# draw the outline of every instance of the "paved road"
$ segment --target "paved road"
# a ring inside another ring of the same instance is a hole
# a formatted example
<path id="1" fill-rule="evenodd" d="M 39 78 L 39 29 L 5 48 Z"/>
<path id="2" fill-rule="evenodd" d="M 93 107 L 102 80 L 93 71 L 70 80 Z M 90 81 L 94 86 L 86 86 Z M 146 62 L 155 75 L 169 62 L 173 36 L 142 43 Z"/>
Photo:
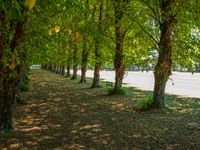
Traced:
<path id="1" fill-rule="evenodd" d="M 193 73 L 187 73 L 173 72 L 173 75 L 172 75 L 167 83 L 166 89 L 166 93 L 178 95 L 186 97 L 189 97 L 200 98 L 200 73 L 196 73 L 192 74 Z M 128 83 L 128 86 L 133 87 L 135 87 L 144 90 L 153 90 L 154 81 L 154 77 L 152 71 L 146 72 L 135 72 L 129 71 L 125 76 L 124 80 L 123 81 L 124 83 Z M 106 81 L 110 81 L 114 82 L 115 76 L 115 75 L 114 71 L 101 71 L 101 79 L 105 79 Z M 93 71 L 89 70 L 87 72 L 87 77 L 93 77 Z M 78 73 L 80 74 L 80 70 Z"/>

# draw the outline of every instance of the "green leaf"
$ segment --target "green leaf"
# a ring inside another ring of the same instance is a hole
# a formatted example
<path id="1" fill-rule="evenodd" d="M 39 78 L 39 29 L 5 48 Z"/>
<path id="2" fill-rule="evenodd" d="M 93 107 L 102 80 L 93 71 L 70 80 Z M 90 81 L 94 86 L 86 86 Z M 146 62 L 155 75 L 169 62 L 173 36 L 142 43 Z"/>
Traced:
<path id="1" fill-rule="evenodd" d="M 15 0 L 15 7 L 17 10 L 19 14 L 20 17 L 22 15 L 21 12 L 20 4 Z"/>
<path id="2" fill-rule="evenodd" d="M 7 9 L 5 4 L 4 1 L 1 1 L 1 5 L 0 10 L 4 10 L 2 11 L 7 12 Z"/>

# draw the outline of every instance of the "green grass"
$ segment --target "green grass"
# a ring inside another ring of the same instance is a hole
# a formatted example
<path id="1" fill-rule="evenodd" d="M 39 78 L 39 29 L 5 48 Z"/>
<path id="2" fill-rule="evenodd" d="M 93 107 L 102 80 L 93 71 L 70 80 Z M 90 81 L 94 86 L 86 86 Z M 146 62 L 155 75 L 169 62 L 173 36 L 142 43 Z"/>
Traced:
<path id="1" fill-rule="evenodd" d="M 128 88 L 124 87 L 120 87 L 122 88 L 118 89 L 115 91 L 114 87 L 107 87 L 106 90 L 108 95 L 126 95 L 128 92 Z"/>
<path id="2" fill-rule="evenodd" d="M 147 110 L 151 108 L 153 101 L 152 96 L 147 96 L 143 98 L 137 102 L 137 105 L 138 109 L 143 110 Z"/>

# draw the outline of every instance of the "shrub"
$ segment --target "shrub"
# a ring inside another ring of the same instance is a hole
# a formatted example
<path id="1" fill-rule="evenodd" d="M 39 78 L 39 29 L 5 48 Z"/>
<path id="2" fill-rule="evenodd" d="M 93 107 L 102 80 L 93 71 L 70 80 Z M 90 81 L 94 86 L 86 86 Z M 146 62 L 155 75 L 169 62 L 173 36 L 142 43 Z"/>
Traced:
<path id="1" fill-rule="evenodd" d="M 107 88 L 107 91 L 108 95 L 125 95 L 128 91 L 128 89 L 123 87 L 116 90 L 112 87 L 108 87 L 110 88 Z"/>
<path id="2" fill-rule="evenodd" d="M 25 75 L 22 81 L 20 89 L 22 92 L 26 92 L 31 90 L 31 85 L 29 76 L 26 75 L 26 77 Z"/>
<path id="3" fill-rule="evenodd" d="M 16 98 L 16 103 L 19 104 L 27 104 L 27 101 L 29 100 L 22 98 Z"/>
<path id="4" fill-rule="evenodd" d="M 148 96 L 150 97 L 146 97 L 143 99 L 138 101 L 137 104 L 138 109 L 145 110 L 151 109 L 150 108 L 152 105 L 153 101 L 152 97 Z"/>
<path id="5" fill-rule="evenodd" d="M 23 92 L 27 92 L 31 90 L 31 85 L 28 81 L 28 83 L 23 83 L 21 86 L 21 91 Z"/>

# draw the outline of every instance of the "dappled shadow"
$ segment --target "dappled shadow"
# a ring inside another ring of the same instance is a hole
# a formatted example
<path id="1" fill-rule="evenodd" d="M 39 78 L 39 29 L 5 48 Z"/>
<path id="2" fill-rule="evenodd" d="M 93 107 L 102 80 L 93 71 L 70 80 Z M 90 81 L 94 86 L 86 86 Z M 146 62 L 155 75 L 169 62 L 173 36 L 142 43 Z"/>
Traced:
<path id="1" fill-rule="evenodd" d="M 200 114 L 200 98 L 190 98 L 181 96 L 173 95 L 166 94 L 165 99 L 167 108 L 168 108 L 174 111 L 181 113 L 191 114 L 192 113 L 196 114 Z M 133 92 L 132 100 L 134 101 L 138 101 L 142 99 L 147 95 L 151 97 L 153 96 L 151 91 L 146 91 L 135 88 L 132 88 Z"/>
<path id="2" fill-rule="evenodd" d="M 161 110 L 155 110 L 147 112 L 139 112 L 135 111 L 135 102 L 144 96 L 141 91 L 134 90 L 135 94 L 126 96 L 114 96 L 110 97 L 105 94 L 105 89 L 87 89 L 91 84 L 74 84 L 78 81 L 73 81 L 45 71 L 32 71 L 32 81 L 33 87 L 31 93 L 23 95 L 30 100 L 26 105 L 21 105 L 17 106 L 14 115 L 14 121 L 15 132 L 8 134 L 0 135 L 0 149 L 4 150 L 9 149 L 53 150 L 68 150 L 109 149 L 180 149 L 188 149 L 200 147 L 199 141 L 200 135 L 198 126 L 200 123 L 199 115 L 191 115 L 172 112 L 168 112 Z"/>
<path id="3" fill-rule="evenodd" d="M 87 120 L 88 116 L 87 108 L 91 106 L 91 104 L 85 103 L 83 97 L 81 96 L 83 91 L 77 94 L 71 87 L 63 86 L 63 79 L 59 76 L 44 72 L 33 72 L 32 78 L 33 86 L 32 94 L 27 97 L 29 101 L 26 105 L 22 105 L 18 106 L 15 112 L 13 123 L 14 123 L 15 131 L 11 134 L 0 136 L 0 149 L 88 149 L 89 147 L 94 148 L 94 144 L 99 145 L 103 145 L 109 143 L 105 138 L 109 136 L 102 132 L 100 122 L 96 119 L 94 117 L 92 121 L 98 121 L 98 123 L 89 124 L 91 122 Z M 88 90 L 85 94 L 85 96 L 94 96 L 97 94 L 93 94 Z M 77 99 L 83 101 L 83 103 L 77 103 Z M 80 124 L 76 123 L 80 121 Z"/>
<path id="4" fill-rule="evenodd" d="M 200 98 L 187 98 L 175 96 L 169 96 L 167 97 L 168 107 L 171 109 L 175 111 L 177 111 L 183 113 L 193 113 L 200 114 Z"/>

